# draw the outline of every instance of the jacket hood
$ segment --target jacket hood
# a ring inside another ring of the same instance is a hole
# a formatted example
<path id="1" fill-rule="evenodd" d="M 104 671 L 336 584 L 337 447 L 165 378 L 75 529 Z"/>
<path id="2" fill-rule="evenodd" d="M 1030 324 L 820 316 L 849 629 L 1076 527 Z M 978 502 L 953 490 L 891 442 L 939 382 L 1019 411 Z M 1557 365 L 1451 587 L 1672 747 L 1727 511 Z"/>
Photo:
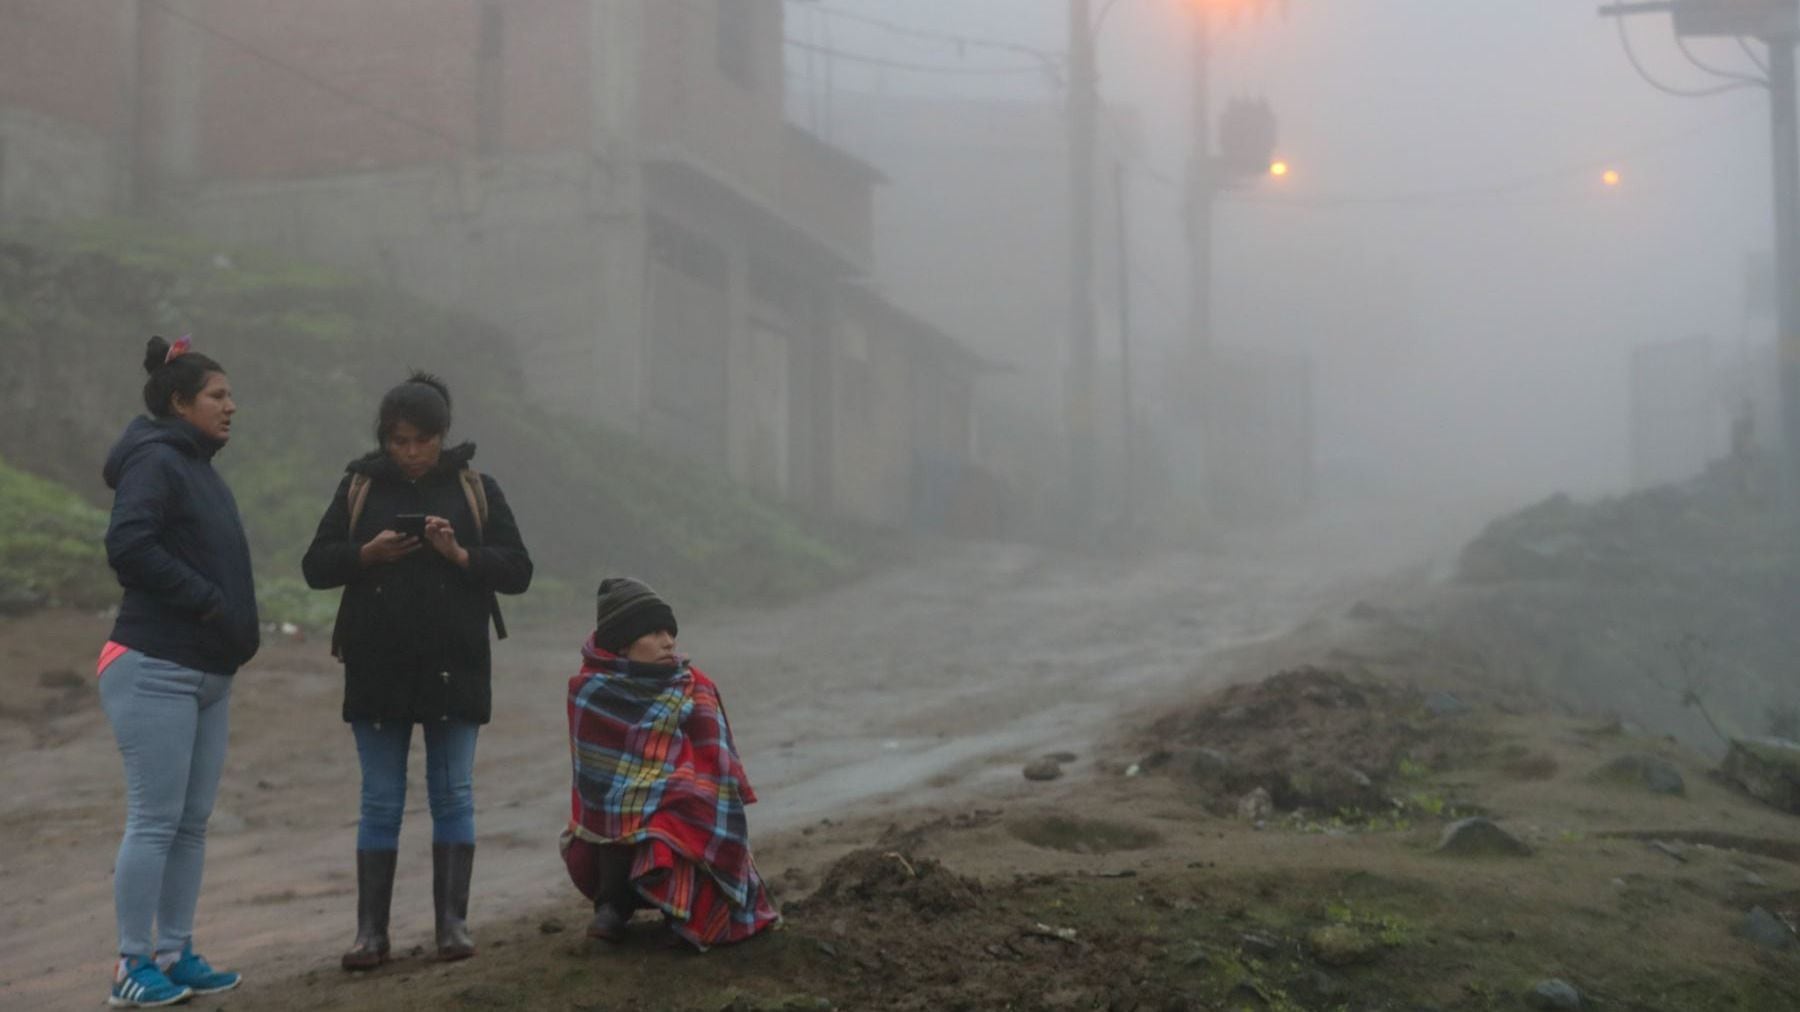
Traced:
<path id="1" fill-rule="evenodd" d="M 116 490 L 118 481 L 127 462 L 145 447 L 160 443 L 171 445 L 186 455 L 199 459 L 209 460 L 224 444 L 206 438 L 195 426 L 179 418 L 154 418 L 139 416 L 133 418 L 109 453 L 103 468 L 103 477 L 108 488 Z"/>
<path id="2" fill-rule="evenodd" d="M 350 462 L 346 467 L 346 472 L 372 477 L 384 477 L 405 480 L 399 469 L 382 449 L 377 448 Z M 437 465 L 431 473 L 455 473 L 466 468 L 476 452 L 476 444 L 471 441 L 442 449 Z"/>

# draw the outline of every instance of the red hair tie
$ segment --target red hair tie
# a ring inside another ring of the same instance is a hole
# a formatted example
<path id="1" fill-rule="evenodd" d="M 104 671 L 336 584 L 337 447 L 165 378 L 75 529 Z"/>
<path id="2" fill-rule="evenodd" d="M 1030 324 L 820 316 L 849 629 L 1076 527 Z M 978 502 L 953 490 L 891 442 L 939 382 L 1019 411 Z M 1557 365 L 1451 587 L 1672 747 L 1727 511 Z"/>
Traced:
<path id="1" fill-rule="evenodd" d="M 165 357 L 165 365 L 173 361 L 191 350 L 191 335 L 183 335 L 170 346 Z"/>

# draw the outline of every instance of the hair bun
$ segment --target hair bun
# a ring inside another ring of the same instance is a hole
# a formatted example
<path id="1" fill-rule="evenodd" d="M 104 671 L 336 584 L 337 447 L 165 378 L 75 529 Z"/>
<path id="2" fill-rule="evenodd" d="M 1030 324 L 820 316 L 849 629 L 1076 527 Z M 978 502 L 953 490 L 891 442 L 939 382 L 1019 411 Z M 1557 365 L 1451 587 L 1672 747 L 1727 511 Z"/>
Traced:
<path id="1" fill-rule="evenodd" d="M 451 396 L 445 381 L 432 373 L 420 370 L 414 370 L 408 378 L 407 382 L 424 385 L 433 389 L 442 397 L 446 407 L 451 406 Z"/>
<path id="2" fill-rule="evenodd" d="M 152 336 L 147 343 L 143 363 L 144 368 L 147 373 L 153 373 L 167 362 L 167 355 L 171 345 L 167 340 L 160 336 Z"/>

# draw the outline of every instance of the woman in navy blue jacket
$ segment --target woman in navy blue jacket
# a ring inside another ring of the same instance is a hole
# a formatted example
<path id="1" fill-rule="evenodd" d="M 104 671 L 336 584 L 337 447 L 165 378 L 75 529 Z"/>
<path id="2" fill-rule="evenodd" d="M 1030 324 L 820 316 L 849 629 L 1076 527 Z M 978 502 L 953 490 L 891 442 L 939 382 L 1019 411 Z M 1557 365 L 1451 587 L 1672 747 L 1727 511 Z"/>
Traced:
<path id="1" fill-rule="evenodd" d="M 215 360 L 189 349 L 187 337 L 172 345 L 154 336 L 146 347 L 144 401 L 151 416 L 133 419 L 107 458 L 103 478 L 116 493 L 105 548 L 124 591 L 115 625 L 98 665 L 100 697 L 124 761 L 128 815 L 114 875 L 120 954 L 108 1003 L 116 1007 L 150 1007 L 235 988 L 241 975 L 215 970 L 192 949 L 193 924 L 202 874 L 206 828 L 224 764 L 232 675 L 258 651 L 259 627 L 248 546 L 233 495 L 210 461 L 229 439 L 236 408 L 227 375 Z"/>

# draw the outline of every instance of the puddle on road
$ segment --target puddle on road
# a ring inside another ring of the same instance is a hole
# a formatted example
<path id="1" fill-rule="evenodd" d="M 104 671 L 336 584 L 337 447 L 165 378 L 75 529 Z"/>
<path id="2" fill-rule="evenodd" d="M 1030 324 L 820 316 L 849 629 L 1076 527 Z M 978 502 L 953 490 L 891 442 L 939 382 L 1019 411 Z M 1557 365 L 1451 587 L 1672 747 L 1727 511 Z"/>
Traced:
<path id="1" fill-rule="evenodd" d="M 1020 778 L 1019 764 L 1043 751 L 1068 749 L 1085 757 L 1091 752 L 1088 741 L 1071 737 L 1075 731 L 1093 726 L 1098 705 L 1062 705 L 1032 714 L 992 733 L 968 737 L 891 739 L 841 739 L 799 743 L 793 749 L 762 754 L 755 761 L 763 772 L 752 774 L 762 800 L 752 814 L 759 830 L 782 831 L 847 812 L 850 808 L 908 793 L 907 802 L 932 800 L 992 780 Z"/>

